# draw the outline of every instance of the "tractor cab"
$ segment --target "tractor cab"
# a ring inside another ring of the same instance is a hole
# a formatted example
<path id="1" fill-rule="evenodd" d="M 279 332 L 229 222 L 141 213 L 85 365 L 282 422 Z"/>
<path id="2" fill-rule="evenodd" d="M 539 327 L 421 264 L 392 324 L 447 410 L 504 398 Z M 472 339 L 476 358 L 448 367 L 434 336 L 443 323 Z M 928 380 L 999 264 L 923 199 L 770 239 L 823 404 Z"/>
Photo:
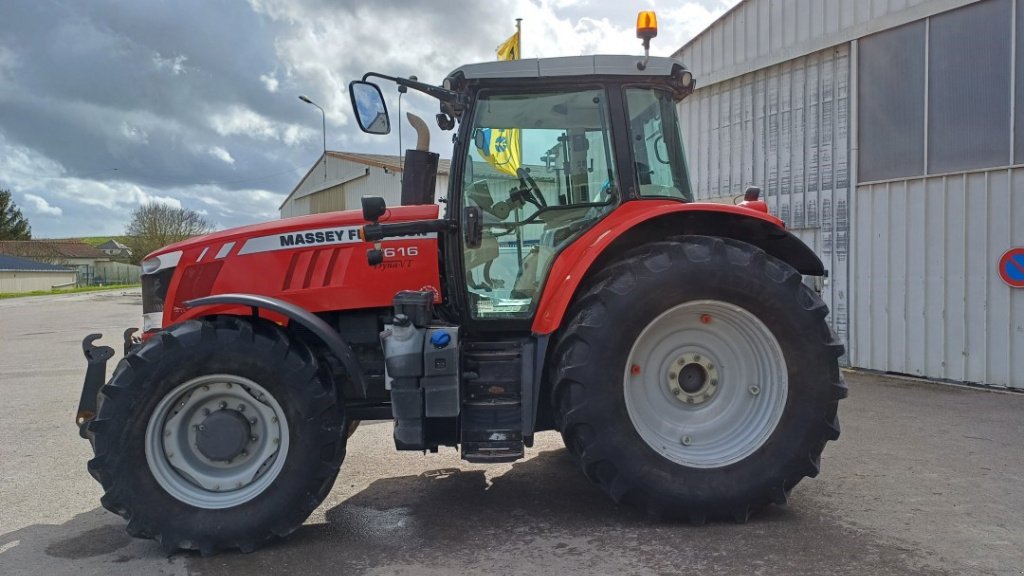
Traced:
<path id="1" fill-rule="evenodd" d="M 483 63 L 463 66 L 450 73 L 441 87 L 419 86 L 418 82 L 395 78 L 398 85 L 418 88 L 442 101 L 437 124 L 443 129 L 458 128 L 453 154 L 447 216 L 450 230 L 459 230 L 445 246 L 448 284 L 445 295 L 461 321 L 485 329 L 491 320 L 502 320 L 502 330 L 518 324 L 526 333 L 534 316 L 551 263 L 563 249 L 626 201 L 656 199 L 689 202 L 693 200 L 676 113 L 676 103 L 694 89 L 694 79 L 681 63 L 671 58 L 642 58 L 627 56 L 583 56 Z M 391 126 L 379 87 L 364 81 L 352 83 L 353 108 L 363 131 L 384 134 Z M 406 171 L 415 173 L 417 164 L 413 155 Z M 433 190 L 432 179 L 424 189 Z M 366 77 L 384 77 L 372 72 Z"/>

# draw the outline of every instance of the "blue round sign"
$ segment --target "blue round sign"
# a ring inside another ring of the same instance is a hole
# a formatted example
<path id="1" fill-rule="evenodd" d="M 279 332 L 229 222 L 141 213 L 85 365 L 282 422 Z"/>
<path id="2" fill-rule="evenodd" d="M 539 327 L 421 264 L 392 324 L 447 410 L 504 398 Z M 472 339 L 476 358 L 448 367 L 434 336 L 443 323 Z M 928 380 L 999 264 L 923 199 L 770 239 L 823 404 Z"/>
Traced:
<path id="1" fill-rule="evenodd" d="M 1013 248 L 1004 253 L 999 262 L 999 274 L 1001 278 L 1005 283 L 1014 288 L 1024 288 L 1024 248 Z"/>

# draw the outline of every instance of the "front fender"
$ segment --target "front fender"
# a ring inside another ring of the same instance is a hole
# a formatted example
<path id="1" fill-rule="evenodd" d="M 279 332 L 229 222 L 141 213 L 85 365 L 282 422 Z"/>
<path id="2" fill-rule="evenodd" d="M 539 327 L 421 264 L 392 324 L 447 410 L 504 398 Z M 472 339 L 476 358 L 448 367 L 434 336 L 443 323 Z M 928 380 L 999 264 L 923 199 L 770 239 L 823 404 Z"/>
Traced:
<path id="1" fill-rule="evenodd" d="M 625 203 L 594 226 L 558 255 L 552 265 L 544 286 L 532 327 L 534 334 L 550 334 L 559 328 L 565 313 L 583 279 L 591 272 L 596 261 L 600 266 L 621 251 L 644 242 L 663 240 L 674 235 L 695 234 L 733 238 L 751 243 L 791 265 L 803 274 L 820 276 L 825 274 L 823 264 L 816 254 L 785 228 L 782 220 L 768 214 L 740 206 L 712 203 L 684 203 L 668 200 L 639 200 Z"/>
<path id="2" fill-rule="evenodd" d="M 216 310 L 223 310 L 225 306 L 231 307 L 240 306 L 273 312 L 301 325 L 318 337 L 344 366 L 353 385 L 365 396 L 367 388 L 363 370 L 351 348 L 329 324 L 311 312 L 291 303 L 266 296 L 234 293 L 209 296 L 188 301 L 184 304 L 189 308 L 211 307 L 211 313 Z"/>

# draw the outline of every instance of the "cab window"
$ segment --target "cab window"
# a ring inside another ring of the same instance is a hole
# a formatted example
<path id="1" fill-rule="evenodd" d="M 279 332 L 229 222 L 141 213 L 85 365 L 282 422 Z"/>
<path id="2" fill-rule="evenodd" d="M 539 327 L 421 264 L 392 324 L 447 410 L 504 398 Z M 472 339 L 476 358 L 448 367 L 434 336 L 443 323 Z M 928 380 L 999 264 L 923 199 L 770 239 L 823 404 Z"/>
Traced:
<path id="1" fill-rule="evenodd" d="M 630 131 L 640 195 L 650 197 L 669 197 L 692 201 L 692 195 L 686 167 L 675 105 L 670 93 L 646 88 L 627 88 L 626 96 L 630 125 Z"/>
<path id="2" fill-rule="evenodd" d="M 479 208 L 484 234 L 479 246 L 464 248 L 464 261 L 471 314 L 476 318 L 531 318 L 554 255 L 619 203 L 620 194 L 613 156 L 605 91 L 595 89 L 522 94 L 482 94 L 477 105 L 463 176 L 464 206 Z"/>

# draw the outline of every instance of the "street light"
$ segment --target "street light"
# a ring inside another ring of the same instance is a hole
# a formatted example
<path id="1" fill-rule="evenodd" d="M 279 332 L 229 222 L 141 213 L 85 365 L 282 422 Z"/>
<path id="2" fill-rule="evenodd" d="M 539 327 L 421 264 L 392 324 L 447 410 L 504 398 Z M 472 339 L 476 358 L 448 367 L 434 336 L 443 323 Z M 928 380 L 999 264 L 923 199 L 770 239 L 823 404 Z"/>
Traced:
<path id="1" fill-rule="evenodd" d="M 322 115 L 323 150 L 324 164 L 324 179 L 327 180 L 327 167 L 326 144 L 326 128 L 325 113 L 324 109 L 314 102 L 311 99 L 304 95 L 300 95 L 299 99 L 304 102 L 313 106 L 319 109 Z"/>

